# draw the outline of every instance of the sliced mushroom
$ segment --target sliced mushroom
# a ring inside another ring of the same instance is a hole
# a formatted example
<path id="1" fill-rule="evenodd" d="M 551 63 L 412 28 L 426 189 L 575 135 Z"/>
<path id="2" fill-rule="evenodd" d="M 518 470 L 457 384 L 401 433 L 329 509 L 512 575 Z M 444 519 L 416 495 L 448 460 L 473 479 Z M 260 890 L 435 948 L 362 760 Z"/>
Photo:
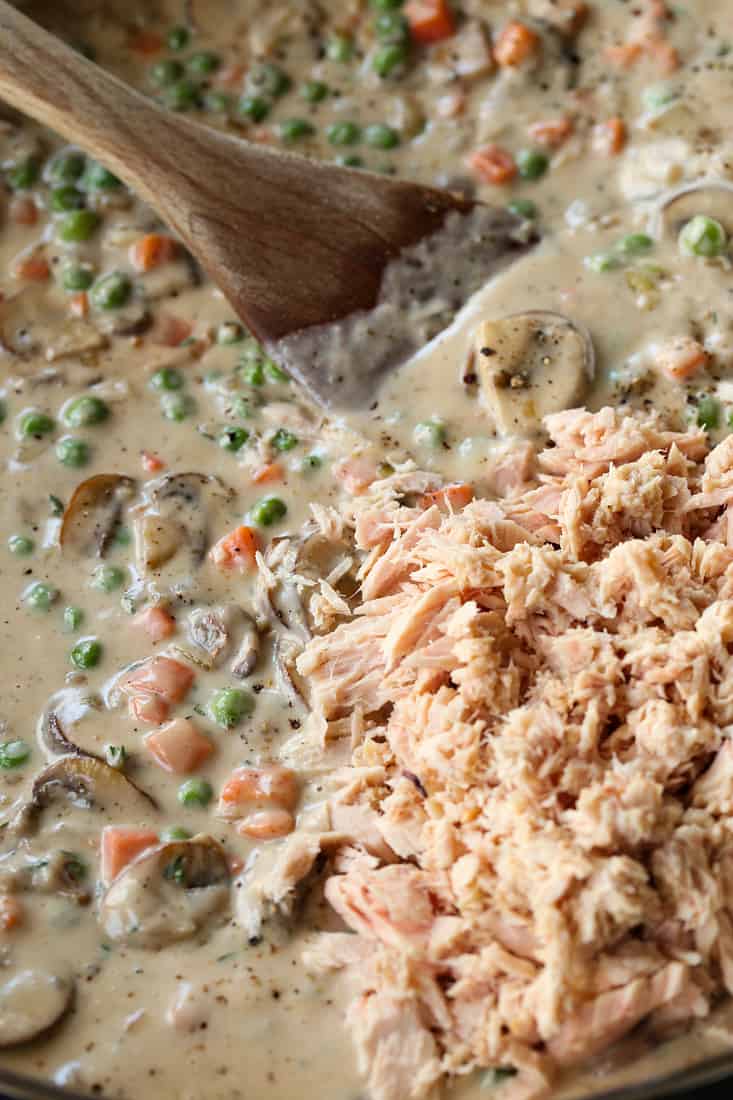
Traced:
<path id="1" fill-rule="evenodd" d="M 528 311 L 479 324 L 474 341 L 475 370 L 479 377 L 481 397 L 499 434 L 526 436 L 539 432 L 544 416 L 572 407 L 581 401 L 595 371 L 594 349 L 589 334 L 579 325 L 562 315 L 546 311 Z"/>
<path id="2" fill-rule="evenodd" d="M 29 969 L 20 971 L 0 985 L 0 1049 L 19 1045 L 44 1037 L 71 1009 L 74 997 L 74 983 L 69 979 L 46 971 Z"/>
<path id="3" fill-rule="evenodd" d="M 182 473 L 164 476 L 151 485 L 147 492 L 147 505 L 136 521 L 136 552 L 141 569 L 155 569 L 173 557 L 182 549 L 187 549 L 196 565 L 201 563 L 208 547 L 208 525 L 210 498 L 215 495 L 227 501 L 233 496 L 232 491 L 226 488 L 217 477 L 195 473 Z"/>
<path id="4" fill-rule="evenodd" d="M 683 226 L 693 217 L 700 214 L 714 218 L 722 224 L 729 234 L 733 236 L 733 183 L 720 179 L 708 179 L 685 185 L 662 196 L 652 217 L 651 232 L 656 236 L 668 236 L 676 238 Z"/>
<path id="5" fill-rule="evenodd" d="M 50 305 L 47 292 L 36 286 L 28 286 L 4 300 L 0 306 L 0 346 L 10 353 L 23 359 L 27 359 L 37 355 L 42 355 L 49 360 L 57 360 L 72 356 L 82 355 L 99 350 L 107 344 L 105 336 L 85 320 L 69 317 L 67 312 Z"/>
<path id="6" fill-rule="evenodd" d="M 100 906 L 100 922 L 107 936 L 114 940 L 149 949 L 158 949 L 196 934 L 228 906 L 230 874 L 225 852 L 213 838 L 201 835 L 190 840 L 166 843 L 145 851 L 116 877 L 107 889 Z"/>
<path id="7" fill-rule="evenodd" d="M 259 636 L 254 620 L 236 604 L 205 608 L 196 608 L 189 614 L 186 628 L 189 639 L 196 648 L 195 654 L 187 653 L 196 663 L 207 668 L 218 667 L 231 655 L 234 647 L 239 645 L 232 664 L 232 674 L 238 678 L 243 678 L 251 674 L 256 665 L 259 652 Z"/>
<path id="8" fill-rule="evenodd" d="M 243 679 L 251 675 L 257 666 L 260 650 L 260 639 L 256 624 L 253 618 L 243 612 L 244 619 L 243 632 L 238 652 L 235 656 L 231 666 L 232 675 L 238 679 Z"/>
<path id="9" fill-rule="evenodd" d="M 83 756 L 94 756 L 82 749 L 67 737 L 58 715 L 54 710 L 42 715 L 40 726 L 41 738 L 45 748 L 54 756 L 72 755 Z"/>
<path id="10" fill-rule="evenodd" d="M 40 772 L 33 783 L 30 808 L 37 813 L 47 807 L 59 794 L 73 800 L 76 804 L 106 812 L 123 812 L 130 820 L 134 821 L 156 809 L 157 805 L 153 798 L 135 784 L 120 771 L 111 767 L 98 758 L 89 756 L 67 755 L 59 758 Z"/>
<path id="11" fill-rule="evenodd" d="M 64 512 L 59 539 L 63 547 L 85 555 L 104 556 L 124 505 L 133 495 L 135 484 L 134 479 L 118 474 L 99 474 L 84 481 L 76 488 Z"/>

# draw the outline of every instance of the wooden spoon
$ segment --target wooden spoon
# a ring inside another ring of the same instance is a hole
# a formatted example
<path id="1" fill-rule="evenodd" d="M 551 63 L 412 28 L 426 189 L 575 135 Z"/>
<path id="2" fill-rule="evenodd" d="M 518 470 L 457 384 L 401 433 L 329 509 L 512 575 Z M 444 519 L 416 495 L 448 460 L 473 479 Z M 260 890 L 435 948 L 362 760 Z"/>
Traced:
<path id="1" fill-rule="evenodd" d="M 405 251 L 432 237 L 430 267 L 450 283 L 467 236 L 455 225 L 443 249 L 439 232 L 450 214 L 466 218 L 482 260 L 461 289 L 464 297 L 527 246 L 526 234 L 518 233 L 519 220 L 504 211 L 478 207 L 461 196 L 378 175 L 341 168 L 227 136 L 167 110 L 134 91 L 0 0 L 0 97 L 94 155 L 139 194 L 180 237 L 245 323 L 323 404 L 359 404 L 372 396 L 379 376 L 400 357 L 416 349 L 408 331 L 392 331 L 380 351 L 351 357 L 339 366 L 321 352 L 322 342 L 305 341 L 309 354 L 299 354 L 298 332 L 320 332 L 322 327 L 375 308 L 386 268 Z"/>

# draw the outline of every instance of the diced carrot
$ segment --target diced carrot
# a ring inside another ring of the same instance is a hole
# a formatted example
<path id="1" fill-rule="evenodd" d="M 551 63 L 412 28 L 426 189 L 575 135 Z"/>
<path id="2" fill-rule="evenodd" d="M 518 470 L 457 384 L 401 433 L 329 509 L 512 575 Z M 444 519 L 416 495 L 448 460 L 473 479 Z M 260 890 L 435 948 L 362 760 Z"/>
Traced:
<path id="1" fill-rule="evenodd" d="M 456 30 L 456 23 L 454 13 L 446 0 L 408 0 L 404 8 L 404 14 L 407 19 L 412 38 L 418 43 L 426 45 L 442 41 L 454 35 Z"/>
<path id="2" fill-rule="evenodd" d="M 709 354 L 703 345 L 689 336 L 682 336 L 667 343 L 658 348 L 654 357 L 655 366 L 665 375 L 675 381 L 685 381 L 706 365 L 709 359 Z"/>
<path id="3" fill-rule="evenodd" d="M 101 878 L 108 884 L 133 860 L 144 851 L 158 843 L 160 837 L 151 830 L 134 826 L 107 826 L 102 830 L 101 841 Z"/>
<path id="4" fill-rule="evenodd" d="M 242 818 L 248 811 L 258 807 L 276 805 L 292 811 L 298 802 L 299 791 L 296 773 L 290 769 L 277 765 L 271 765 L 262 768 L 242 767 L 235 769 L 222 788 L 220 794 L 217 813 L 228 819 Z"/>
<path id="5" fill-rule="evenodd" d="M 14 271 L 15 276 L 26 281 L 39 282 L 43 282 L 48 280 L 50 276 L 50 267 L 45 257 L 37 254 L 32 254 L 23 257 L 16 263 Z"/>
<path id="6" fill-rule="evenodd" d="M 629 42 L 623 44 L 608 46 L 604 51 L 605 58 L 615 67 L 627 69 L 636 63 L 643 53 L 642 46 L 639 42 Z"/>
<path id="7" fill-rule="evenodd" d="M 262 466 L 252 474 L 251 480 L 253 484 L 260 485 L 280 481 L 284 478 L 284 471 L 282 465 L 277 462 L 271 462 Z"/>
<path id="8" fill-rule="evenodd" d="M 521 65 L 539 50 L 540 44 L 540 38 L 538 34 L 525 24 L 519 21 L 511 21 L 503 27 L 494 44 L 494 54 L 497 64 L 503 67 L 516 67 Z"/>
<path id="9" fill-rule="evenodd" d="M 141 30 L 135 34 L 130 43 L 131 50 L 144 56 L 149 56 L 158 52 L 163 48 L 164 42 L 162 35 L 157 32 L 148 30 Z"/>
<path id="10" fill-rule="evenodd" d="M 165 467 L 165 463 L 154 452 L 146 451 L 141 451 L 141 461 L 144 471 L 148 473 L 154 473 L 162 471 Z"/>
<path id="11" fill-rule="evenodd" d="M 621 117 L 615 116 L 595 125 L 593 132 L 593 147 L 595 151 L 603 155 L 610 156 L 618 155 L 623 149 L 626 141 L 626 125 Z"/>
<path id="12" fill-rule="evenodd" d="M 534 142 L 540 145 L 552 148 L 556 148 L 563 144 L 572 133 L 573 125 L 571 118 L 565 116 L 556 119 L 542 120 L 531 124 L 528 128 L 528 133 Z"/>
<path id="13" fill-rule="evenodd" d="M 350 495 L 361 495 L 377 479 L 378 469 L 375 460 L 367 455 L 357 455 L 342 460 L 333 466 L 333 475 Z"/>
<path id="14" fill-rule="evenodd" d="M 482 181 L 494 185 L 502 185 L 511 182 L 517 174 L 516 162 L 510 152 L 495 144 L 490 144 L 470 155 L 468 159 L 469 166 Z"/>
<path id="15" fill-rule="evenodd" d="M 0 895 L 0 930 L 8 932 L 17 929 L 24 923 L 25 913 L 24 907 L 22 901 L 14 895 Z"/>
<path id="16" fill-rule="evenodd" d="M 295 826 L 293 815 L 286 810 L 278 808 L 272 808 L 252 813 L 237 825 L 237 832 L 254 840 L 265 840 L 281 838 L 292 832 Z"/>
<path id="17" fill-rule="evenodd" d="M 35 201 L 31 198 L 27 196 L 16 195 L 11 201 L 9 205 L 9 218 L 14 224 L 26 226 L 31 226 L 37 223 L 39 214 Z"/>
<path id="18" fill-rule="evenodd" d="M 153 333 L 153 340 L 157 345 L 167 347 L 178 347 L 191 336 L 194 327 L 187 321 L 174 315 L 164 314 L 157 319 Z"/>
<path id="19" fill-rule="evenodd" d="M 129 261 L 138 272 L 147 272 L 173 260 L 178 250 L 177 242 L 167 235 L 156 233 L 148 233 L 131 245 L 129 251 Z"/>
<path id="20" fill-rule="evenodd" d="M 120 683 L 120 689 L 126 694 L 133 696 L 144 695 L 154 695 L 162 697 L 166 702 L 173 703 L 179 702 L 186 696 L 192 685 L 195 678 L 193 669 L 179 661 L 165 656 L 157 656 L 148 659 L 128 674 Z"/>
<path id="21" fill-rule="evenodd" d="M 163 769 L 176 774 L 189 774 L 198 770 L 214 751 L 212 743 L 188 718 L 177 718 L 153 732 L 146 735 L 143 740 L 148 750 Z"/>
<path id="22" fill-rule="evenodd" d="M 155 695 L 145 695 L 141 694 L 130 697 L 128 705 L 129 713 L 134 720 L 155 725 L 160 725 L 168 719 L 170 712 L 170 706 L 162 697 Z"/>
<path id="23" fill-rule="evenodd" d="M 256 564 L 255 554 L 259 547 L 257 534 L 253 528 L 245 525 L 240 525 L 228 534 L 222 537 L 212 548 L 209 554 L 210 559 L 219 569 L 226 570 L 236 569 L 240 572 L 245 572 L 253 568 Z"/>
<path id="24" fill-rule="evenodd" d="M 142 627 L 149 638 L 154 644 L 168 638 L 176 632 L 176 619 L 164 608 L 157 605 L 148 608 L 137 615 L 133 621 L 135 625 Z"/>
<path id="25" fill-rule="evenodd" d="M 73 317 L 82 318 L 87 316 L 89 312 L 89 300 L 87 292 L 81 291 L 72 295 L 69 301 L 69 310 Z"/>
<path id="26" fill-rule="evenodd" d="M 459 511 L 474 499 L 474 489 L 469 483 L 454 483 L 443 487 L 435 491 L 425 493 L 421 498 L 421 504 L 426 508 L 435 505 L 451 511 Z"/>

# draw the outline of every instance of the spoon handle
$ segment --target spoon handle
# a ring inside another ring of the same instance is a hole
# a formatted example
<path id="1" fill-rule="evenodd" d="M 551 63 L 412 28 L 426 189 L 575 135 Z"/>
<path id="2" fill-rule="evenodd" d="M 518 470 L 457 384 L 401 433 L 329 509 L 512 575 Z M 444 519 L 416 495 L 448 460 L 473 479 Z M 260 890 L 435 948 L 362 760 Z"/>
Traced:
<path id="1" fill-rule="evenodd" d="M 0 98 L 37 120 L 94 155 L 160 211 L 165 214 L 167 188 L 165 175 L 180 169 L 180 128 L 187 124 L 136 92 L 43 29 L 4 0 L 0 0 Z"/>

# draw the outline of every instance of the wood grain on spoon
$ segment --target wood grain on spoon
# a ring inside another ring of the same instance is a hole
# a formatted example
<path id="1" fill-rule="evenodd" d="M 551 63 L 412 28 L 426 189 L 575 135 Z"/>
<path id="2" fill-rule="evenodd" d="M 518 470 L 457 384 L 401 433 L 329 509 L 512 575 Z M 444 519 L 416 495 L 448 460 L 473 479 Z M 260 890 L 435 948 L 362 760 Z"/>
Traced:
<path id="1" fill-rule="evenodd" d="M 94 155 L 136 191 L 182 239 L 248 326 L 268 344 L 306 328 L 327 324 L 376 305 L 385 268 L 403 249 L 439 231 L 450 211 L 469 212 L 474 204 L 450 193 L 376 175 L 346 169 L 233 138 L 172 113 L 138 93 L 61 42 L 4 1 L 0 0 L 0 97 Z M 320 397 L 317 382 L 310 387 Z"/>

